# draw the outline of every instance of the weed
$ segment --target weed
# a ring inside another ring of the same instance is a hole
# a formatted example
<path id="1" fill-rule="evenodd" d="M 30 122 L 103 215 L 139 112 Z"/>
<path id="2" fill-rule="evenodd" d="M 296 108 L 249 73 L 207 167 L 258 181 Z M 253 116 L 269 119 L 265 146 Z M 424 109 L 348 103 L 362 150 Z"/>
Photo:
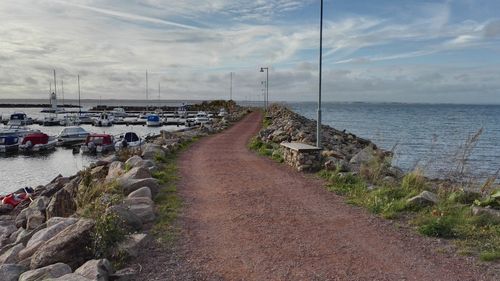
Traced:
<path id="1" fill-rule="evenodd" d="M 421 191 L 425 189 L 426 187 L 426 179 L 423 174 L 422 170 L 418 169 L 417 169 L 412 172 L 407 174 L 406 174 L 402 181 L 402 188 L 409 191 L 410 190 Z"/>

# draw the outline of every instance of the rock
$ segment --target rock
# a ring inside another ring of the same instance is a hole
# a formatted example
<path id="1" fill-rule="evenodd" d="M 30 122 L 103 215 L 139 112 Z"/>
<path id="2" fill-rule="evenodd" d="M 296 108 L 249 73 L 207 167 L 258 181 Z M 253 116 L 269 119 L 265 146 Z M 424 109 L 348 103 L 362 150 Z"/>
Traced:
<path id="1" fill-rule="evenodd" d="M 490 216 L 497 219 L 500 219 L 500 210 L 489 208 L 481 207 L 477 206 L 473 206 L 472 209 L 472 214 L 475 216 L 485 215 Z"/>
<path id="2" fill-rule="evenodd" d="M 110 262 L 106 259 L 101 259 L 99 260 L 92 260 L 88 261 L 76 270 L 74 273 L 82 276 L 92 280 L 105 281 L 109 280 L 109 276 L 115 272 Z"/>
<path id="3" fill-rule="evenodd" d="M 23 248 L 24 250 L 24 245 L 22 244 L 18 244 L 8 250 L 0 256 L 0 264 L 13 264 L 17 262 L 18 262 L 18 254 Z"/>
<path id="4" fill-rule="evenodd" d="M 119 161 L 115 161 L 110 164 L 107 176 L 106 177 L 106 181 L 111 181 L 117 178 L 125 173 L 125 165 L 123 162 Z"/>
<path id="5" fill-rule="evenodd" d="M 94 168 L 93 168 L 90 173 L 92 179 L 94 180 L 99 179 L 103 179 L 107 176 L 108 172 L 108 167 L 106 166 L 98 166 Z"/>
<path id="6" fill-rule="evenodd" d="M 153 222 L 155 218 L 154 207 L 154 202 L 150 198 L 144 197 L 136 197 L 134 198 L 129 198 L 125 199 L 123 205 L 127 207 L 129 210 L 140 218 L 143 224 L 146 223 Z"/>
<path id="7" fill-rule="evenodd" d="M 338 169 L 338 172 L 349 172 L 350 170 L 349 164 L 347 161 L 333 157 L 329 157 L 328 159 L 327 157 L 325 164 L 324 163 L 324 168 L 329 171 L 334 171 Z"/>
<path id="8" fill-rule="evenodd" d="M 362 150 L 352 157 L 350 161 L 350 164 L 357 165 L 359 165 L 363 163 L 367 163 L 371 162 L 374 158 L 374 150 L 369 146 L 368 146 Z"/>
<path id="9" fill-rule="evenodd" d="M 129 179 L 140 179 L 151 178 L 151 173 L 150 173 L 148 168 L 142 167 L 135 167 L 131 169 L 123 175 L 119 177 L 118 182 L 123 181 Z"/>
<path id="10" fill-rule="evenodd" d="M 425 206 L 437 204 L 439 201 L 437 195 L 431 192 L 427 191 L 423 191 L 422 193 L 407 200 L 407 203 L 411 205 L 421 206 Z"/>
<path id="11" fill-rule="evenodd" d="M 30 203 L 29 206 L 21 211 L 16 218 L 15 224 L 17 228 L 22 227 L 30 230 L 34 229 L 40 225 L 45 221 L 45 212 L 46 208 L 49 203 L 50 199 L 44 196 L 39 196 Z"/>
<path id="12" fill-rule="evenodd" d="M 118 245 L 113 254 L 115 256 L 130 258 L 134 258 L 138 256 L 139 249 L 143 248 L 150 238 L 148 234 L 140 233 L 138 234 L 134 234 L 130 235 L 123 241 Z"/>
<path id="13" fill-rule="evenodd" d="M 79 221 L 71 225 L 60 232 L 49 240 L 32 255 L 31 262 L 31 268 L 38 268 L 59 262 L 68 263 L 72 268 L 76 268 L 82 264 L 92 256 L 89 250 L 91 243 L 91 234 L 94 228 L 95 222 L 87 219 L 80 219 Z"/>
<path id="14" fill-rule="evenodd" d="M 3 215 L 9 213 L 13 208 L 13 206 L 8 204 L 0 204 L 0 215 Z"/>
<path id="15" fill-rule="evenodd" d="M 143 151 L 142 156 L 144 159 L 154 159 L 157 157 L 165 157 L 166 154 L 160 145 L 153 144 L 151 143 L 147 143 L 144 147 Z"/>
<path id="16" fill-rule="evenodd" d="M 67 264 L 61 263 L 56 263 L 48 266 L 32 270 L 25 272 L 20 276 L 19 281 L 32 281 L 45 280 L 49 278 L 57 278 L 63 276 L 72 272 L 71 268 Z"/>
<path id="17" fill-rule="evenodd" d="M 109 155 L 100 159 L 100 161 L 102 161 L 106 163 L 107 164 L 109 164 L 116 161 L 119 161 L 118 156 L 116 154 L 113 154 Z"/>
<path id="18" fill-rule="evenodd" d="M 58 278 L 56 278 L 44 279 L 47 281 L 95 281 L 82 276 L 78 274 L 72 273 L 69 274 L 67 274 Z"/>
<path id="19" fill-rule="evenodd" d="M 9 219 L 0 220 L 0 249 L 3 242 L 3 241 L 7 240 L 11 235 L 13 233 L 16 231 L 17 231 L 17 229 L 15 225 L 15 221 L 10 217 Z M 0 219 L 2 218 L 1 216 Z"/>
<path id="20" fill-rule="evenodd" d="M 160 187 L 156 179 L 151 178 L 147 178 L 145 179 L 131 179 L 121 180 L 118 182 L 123 189 L 125 195 L 127 195 L 136 190 L 141 188 L 145 186 L 149 187 L 154 198 L 158 192 Z"/>
<path id="21" fill-rule="evenodd" d="M 123 223 L 123 228 L 129 229 L 133 231 L 138 231 L 142 229 L 142 220 L 125 206 L 119 205 L 109 207 L 105 212 L 109 212 L 113 213 L 118 216 L 119 220 Z"/>
<path id="22" fill-rule="evenodd" d="M 131 157 L 125 162 L 125 166 L 132 167 L 137 167 L 141 165 L 143 161 L 144 160 L 140 157 L 141 156 L 135 155 Z"/>
<path id="23" fill-rule="evenodd" d="M 129 267 L 130 268 L 125 268 L 120 270 L 116 272 L 110 276 L 110 280 L 121 281 L 132 281 L 136 280 L 137 270 L 134 269 Z"/>
<path id="24" fill-rule="evenodd" d="M 14 264 L 3 264 L 5 265 L 0 265 L 0 277 L 2 281 L 17 281 L 22 273 L 26 271 L 26 268 L 20 265 Z"/>
<path id="25" fill-rule="evenodd" d="M 393 177 L 397 179 L 402 179 L 405 175 L 404 171 L 400 168 L 395 166 L 390 166 L 392 167 L 389 167 L 387 172 L 388 175 Z"/>
<path id="26" fill-rule="evenodd" d="M 55 217 L 68 217 L 72 215 L 76 212 L 77 208 L 77 204 L 76 204 L 74 196 L 67 189 L 63 188 L 56 193 L 51 199 L 46 210 L 46 215 L 47 219 Z"/>
<path id="27" fill-rule="evenodd" d="M 128 198 L 145 197 L 152 199 L 152 196 L 151 191 L 149 187 L 145 186 L 145 187 L 140 188 L 130 193 L 127 197 Z"/>
<path id="28" fill-rule="evenodd" d="M 75 223 L 78 220 L 74 218 L 68 218 L 64 220 L 60 220 L 60 218 L 51 218 L 47 223 L 48 227 L 39 231 L 33 235 L 31 239 L 26 243 L 26 248 L 19 252 L 18 256 L 21 261 L 31 256 L 47 241 L 59 233 L 67 227 Z M 58 221 L 59 222 L 53 225 L 54 221 Z"/>

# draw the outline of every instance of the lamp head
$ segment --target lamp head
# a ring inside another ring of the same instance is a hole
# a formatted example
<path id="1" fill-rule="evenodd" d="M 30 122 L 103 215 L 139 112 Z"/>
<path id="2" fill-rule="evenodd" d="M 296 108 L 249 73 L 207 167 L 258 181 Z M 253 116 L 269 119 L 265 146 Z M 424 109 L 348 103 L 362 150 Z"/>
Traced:
<path id="1" fill-rule="evenodd" d="M 260 72 L 264 72 L 264 68 L 262 67 L 261 66 Z"/>

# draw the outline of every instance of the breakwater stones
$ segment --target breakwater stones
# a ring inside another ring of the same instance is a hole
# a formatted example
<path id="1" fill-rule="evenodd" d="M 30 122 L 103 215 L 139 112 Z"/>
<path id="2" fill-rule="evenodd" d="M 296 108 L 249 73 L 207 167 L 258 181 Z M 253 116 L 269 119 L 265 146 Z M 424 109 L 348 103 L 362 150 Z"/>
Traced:
<path id="1" fill-rule="evenodd" d="M 283 155 L 284 160 L 290 165 L 300 170 L 309 171 L 314 171 L 323 168 L 329 170 L 333 170 L 337 169 L 343 171 L 360 172 L 362 165 L 381 159 L 390 163 L 391 153 L 380 149 L 372 142 L 345 131 L 338 130 L 326 125 L 322 125 L 322 135 L 320 157 L 315 153 L 300 153 L 295 149 L 281 145 L 280 151 Z M 316 121 L 308 119 L 296 113 L 281 105 L 272 105 L 269 110 L 265 121 L 267 125 L 258 133 L 257 137 L 261 142 L 274 144 L 291 143 L 300 143 L 312 146 L 316 146 Z"/>
<path id="2" fill-rule="evenodd" d="M 35 188 L 30 200 L 24 201 L 15 207 L 3 206 L 0 210 L 0 280 L 134 280 L 136 269 L 130 268 L 115 271 L 110 260 L 126 261 L 137 256 L 138 252 L 150 239 L 148 232 L 155 222 L 157 215 L 154 199 L 163 187 L 155 175 L 160 174 L 165 157 L 177 151 L 186 143 L 205 135 L 218 132 L 229 127 L 232 122 L 240 119 L 249 111 L 239 108 L 226 116 L 204 126 L 191 128 L 183 132 L 172 133 L 164 131 L 159 135 L 153 138 L 140 150 L 121 151 L 101 159 L 75 175 L 68 177 L 59 176 L 49 183 Z"/>

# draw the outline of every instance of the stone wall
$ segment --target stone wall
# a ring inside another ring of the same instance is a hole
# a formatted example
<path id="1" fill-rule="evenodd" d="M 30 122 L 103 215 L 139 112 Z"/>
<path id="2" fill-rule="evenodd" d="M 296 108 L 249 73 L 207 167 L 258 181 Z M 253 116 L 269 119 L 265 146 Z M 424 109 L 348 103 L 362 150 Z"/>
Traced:
<path id="1" fill-rule="evenodd" d="M 304 151 L 300 151 L 296 150 L 286 147 L 282 147 L 283 153 L 284 162 L 288 165 L 300 171 L 314 172 L 321 168 L 321 160 L 320 151 L 316 150 Z"/>

